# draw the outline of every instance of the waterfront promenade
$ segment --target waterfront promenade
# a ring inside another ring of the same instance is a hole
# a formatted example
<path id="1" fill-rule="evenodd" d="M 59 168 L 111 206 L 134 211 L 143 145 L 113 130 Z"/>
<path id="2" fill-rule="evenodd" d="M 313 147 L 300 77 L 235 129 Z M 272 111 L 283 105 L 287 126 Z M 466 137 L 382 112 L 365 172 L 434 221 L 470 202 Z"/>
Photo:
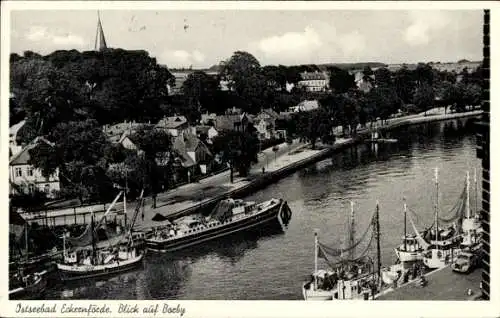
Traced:
<path id="1" fill-rule="evenodd" d="M 239 177 L 237 173 L 234 174 L 233 183 L 230 182 L 230 170 L 206 178 L 194 183 L 187 184 L 157 195 L 157 208 L 152 208 L 152 198 L 145 198 L 144 219 L 140 214 L 136 222 L 137 228 L 144 229 L 152 226 L 154 222 L 150 220 L 157 212 L 165 216 L 174 216 L 188 214 L 200 209 L 213 206 L 220 199 L 231 196 L 236 197 L 243 196 L 274 181 L 299 168 L 322 159 L 338 150 L 358 142 L 352 138 L 343 138 L 337 137 L 335 145 L 325 148 L 311 149 L 310 145 L 296 140 L 291 144 L 284 143 L 279 145 L 276 154 L 270 147 L 259 154 L 259 162 L 253 166 L 247 177 Z M 421 114 L 389 119 L 385 125 L 377 125 L 373 127 L 383 131 L 396 127 L 434 121 L 476 116 L 481 114 L 481 111 L 476 111 L 461 113 L 444 114 L 444 109 L 429 110 L 426 115 Z M 72 222 L 74 210 L 72 208 L 46 212 L 46 217 L 53 219 L 52 225 L 61 225 L 65 222 L 64 218 L 65 214 Z M 127 203 L 127 217 L 131 217 L 135 207 L 135 202 Z M 370 133 L 369 128 L 358 129 L 358 136 L 363 137 Z M 36 213 L 22 214 L 27 219 L 32 219 L 38 215 Z M 122 211 L 123 207 L 121 203 L 117 203 L 115 210 Z M 83 223 L 75 214 L 74 219 L 79 223 Z M 103 211 L 95 211 L 97 216 L 102 215 Z"/>
<path id="2" fill-rule="evenodd" d="M 378 300 L 474 300 L 480 296 L 481 269 L 479 267 L 469 274 L 454 273 L 448 265 L 447 267 L 433 271 L 425 275 L 427 280 L 427 285 L 423 287 L 418 286 L 415 280 L 407 283 L 395 289 L 390 288 L 375 298 Z M 469 295 L 468 289 L 472 290 Z"/>

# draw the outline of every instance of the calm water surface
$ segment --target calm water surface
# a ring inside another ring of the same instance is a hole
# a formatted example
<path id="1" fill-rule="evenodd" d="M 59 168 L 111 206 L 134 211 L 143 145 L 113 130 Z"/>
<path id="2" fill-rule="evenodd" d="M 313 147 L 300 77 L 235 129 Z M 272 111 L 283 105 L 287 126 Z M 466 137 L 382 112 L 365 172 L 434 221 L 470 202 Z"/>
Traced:
<path id="1" fill-rule="evenodd" d="M 471 182 L 474 168 L 480 171 L 480 161 L 476 159 L 474 133 L 468 120 L 459 120 L 417 126 L 393 132 L 391 137 L 399 138 L 399 144 L 386 145 L 375 150 L 368 145 L 360 145 L 302 170 L 247 198 L 258 201 L 282 197 L 288 201 L 293 213 L 292 220 L 284 232 L 277 231 L 261 235 L 249 234 L 227 237 L 174 254 L 148 254 L 143 268 L 101 281 L 87 281 L 53 286 L 47 293 L 47 299 L 181 299 L 188 300 L 215 299 L 268 300 L 287 299 L 296 300 L 301 299 L 301 284 L 312 271 L 314 251 L 313 231 L 318 228 L 321 242 L 338 247 L 344 242 L 350 205 L 348 199 L 355 202 L 356 229 L 359 236 L 364 231 L 375 208 L 376 200 L 380 202 L 382 262 L 386 266 L 396 261 L 393 250 L 399 243 L 403 233 L 402 220 L 403 197 L 410 207 L 420 215 L 416 223 L 421 227 L 429 225 L 432 221 L 435 188 L 433 179 L 435 166 L 439 168 L 440 205 L 441 211 L 448 211 L 456 201 L 462 189 L 466 170 L 471 171 Z"/>

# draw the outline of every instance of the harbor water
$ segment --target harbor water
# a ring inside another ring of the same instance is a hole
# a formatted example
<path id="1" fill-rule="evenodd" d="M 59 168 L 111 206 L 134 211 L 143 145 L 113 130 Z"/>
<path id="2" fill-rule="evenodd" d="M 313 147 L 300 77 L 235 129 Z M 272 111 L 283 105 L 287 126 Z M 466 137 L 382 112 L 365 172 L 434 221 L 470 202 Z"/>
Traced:
<path id="1" fill-rule="evenodd" d="M 478 176 L 478 195 L 480 191 L 480 161 L 476 159 L 474 130 L 470 120 L 461 119 L 402 128 L 385 137 L 399 139 L 398 143 L 375 146 L 369 143 L 361 144 L 308 167 L 246 198 L 246 200 L 262 201 L 273 197 L 286 199 L 293 212 L 292 220 L 284 232 L 276 231 L 257 235 L 252 233 L 234 235 L 170 254 L 148 253 L 142 268 L 102 280 L 88 280 L 67 284 L 57 283 L 46 292 L 45 299 L 159 299 L 206 300 L 302 300 L 301 286 L 311 273 L 314 266 L 314 248 L 313 232 L 317 229 L 321 243 L 340 248 L 347 237 L 347 223 L 350 212 L 350 199 L 354 204 L 357 236 L 363 235 L 378 200 L 380 208 L 381 244 L 382 264 L 387 266 L 395 262 L 394 248 L 400 243 L 403 232 L 403 198 L 418 217 L 415 221 L 419 228 L 428 227 L 433 221 L 436 186 L 434 182 L 434 167 L 439 168 L 439 209 L 443 215 L 452 208 L 462 191 L 467 169 L 471 174 L 471 184 L 474 191 L 474 168 Z M 362 243 L 359 250 L 365 250 Z M 473 199 L 472 208 L 476 206 Z"/>

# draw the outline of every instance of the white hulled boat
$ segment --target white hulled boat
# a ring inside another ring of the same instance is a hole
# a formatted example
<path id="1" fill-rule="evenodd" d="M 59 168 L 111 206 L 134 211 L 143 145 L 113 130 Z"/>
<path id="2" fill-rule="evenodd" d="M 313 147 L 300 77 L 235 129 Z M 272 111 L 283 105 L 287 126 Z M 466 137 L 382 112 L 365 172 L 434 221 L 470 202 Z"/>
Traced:
<path id="1" fill-rule="evenodd" d="M 315 232 L 315 245 L 314 272 L 312 273 L 310 281 L 303 283 L 302 290 L 304 300 L 368 300 L 373 298 L 380 286 L 380 266 L 381 268 L 379 233 L 380 233 L 379 218 L 379 209 L 377 204 L 377 208 L 375 213 L 370 220 L 370 225 L 357 243 L 355 243 L 345 249 L 339 249 L 331 248 L 319 242 L 317 232 Z M 365 251 L 357 259 L 342 260 L 336 263 L 331 263 L 328 259 L 328 255 L 335 257 L 350 251 L 362 241 L 369 229 L 372 229 L 372 236 Z M 374 262 L 366 255 L 370 246 L 374 235 L 377 239 L 377 264 L 376 269 Z M 318 257 L 320 256 L 326 260 L 330 268 L 329 270 L 318 270 Z M 350 234 L 351 242 L 353 241 L 353 235 Z"/>
<path id="2" fill-rule="evenodd" d="M 97 226 L 94 223 L 94 214 L 91 212 L 91 222 L 84 233 L 78 238 L 70 240 L 76 244 L 83 240 L 82 246 L 75 246 L 68 251 L 66 248 L 66 236 L 62 236 L 64 241 L 63 263 L 57 263 L 57 267 L 61 278 L 64 281 L 107 276 L 129 270 L 140 265 L 144 256 L 144 251 L 141 247 L 141 242 L 135 239 L 143 237 L 132 231 L 138 212 L 143 203 L 142 194 L 140 198 L 131 223 L 124 235 L 119 236 L 114 239 L 103 242 L 98 242 L 96 230 L 119 198 L 123 192 L 120 192 L 101 219 Z M 84 243 L 90 235 L 91 246 Z M 124 195 L 124 203 L 126 199 Z"/>
<path id="3" fill-rule="evenodd" d="M 475 213 L 472 213 L 470 203 L 470 187 L 469 172 L 467 172 L 466 191 L 466 199 L 465 216 L 462 221 L 462 237 L 461 248 L 475 250 L 479 249 L 481 244 L 482 228 L 481 222 L 479 216 L 477 204 L 477 178 L 476 173 L 474 173 L 475 193 L 474 192 Z"/>
<path id="4" fill-rule="evenodd" d="M 404 234 L 402 238 L 402 244 L 394 250 L 398 258 L 402 262 L 409 262 L 418 261 L 422 260 L 422 253 L 424 252 L 424 248 L 422 246 L 419 242 L 417 235 L 413 234 L 407 233 L 407 205 L 405 201 L 404 206 Z"/>
<path id="5" fill-rule="evenodd" d="M 272 199 L 258 204 L 254 202 L 246 202 L 242 200 L 225 199 L 220 201 L 212 213 L 207 217 L 200 215 L 192 215 L 179 217 L 171 221 L 165 219 L 163 224 L 154 228 L 145 240 L 147 248 L 154 251 L 167 252 L 181 249 L 210 240 L 214 239 L 235 233 L 263 227 L 267 225 L 277 225 L 283 229 L 288 223 L 292 214 L 287 202 L 281 199 Z"/>
<path id="6" fill-rule="evenodd" d="M 436 167 L 435 172 L 436 193 L 435 210 L 435 222 L 434 227 L 430 232 L 430 243 L 427 249 L 423 254 L 423 261 L 424 265 L 431 269 L 437 269 L 451 264 L 460 250 L 459 247 L 461 240 L 461 236 L 456 228 L 452 227 L 445 229 L 439 228 L 439 201 L 438 170 Z"/>

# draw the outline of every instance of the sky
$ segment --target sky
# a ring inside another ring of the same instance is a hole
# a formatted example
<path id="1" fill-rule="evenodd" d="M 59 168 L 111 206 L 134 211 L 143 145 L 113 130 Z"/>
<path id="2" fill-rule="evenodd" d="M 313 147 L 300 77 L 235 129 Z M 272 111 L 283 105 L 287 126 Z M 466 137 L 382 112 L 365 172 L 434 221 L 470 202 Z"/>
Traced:
<path id="1" fill-rule="evenodd" d="M 482 59 L 482 26 L 483 12 L 479 10 L 424 10 L 420 11 L 382 10 L 344 10 L 300 11 L 252 10 L 149 11 L 106 10 L 99 11 L 108 47 L 128 49 L 144 49 L 160 63 L 172 68 L 183 67 L 206 68 L 227 59 L 237 50 L 247 51 L 255 56 L 262 65 L 277 64 L 291 65 L 301 64 L 369 62 L 396 63 L 435 62 L 455 62 L 463 58 L 478 61 Z M 81 51 L 94 49 L 97 23 L 97 11 L 59 11 L 11 11 L 11 52 L 21 53 L 27 50 L 45 54 L 58 50 L 75 49 Z"/>

